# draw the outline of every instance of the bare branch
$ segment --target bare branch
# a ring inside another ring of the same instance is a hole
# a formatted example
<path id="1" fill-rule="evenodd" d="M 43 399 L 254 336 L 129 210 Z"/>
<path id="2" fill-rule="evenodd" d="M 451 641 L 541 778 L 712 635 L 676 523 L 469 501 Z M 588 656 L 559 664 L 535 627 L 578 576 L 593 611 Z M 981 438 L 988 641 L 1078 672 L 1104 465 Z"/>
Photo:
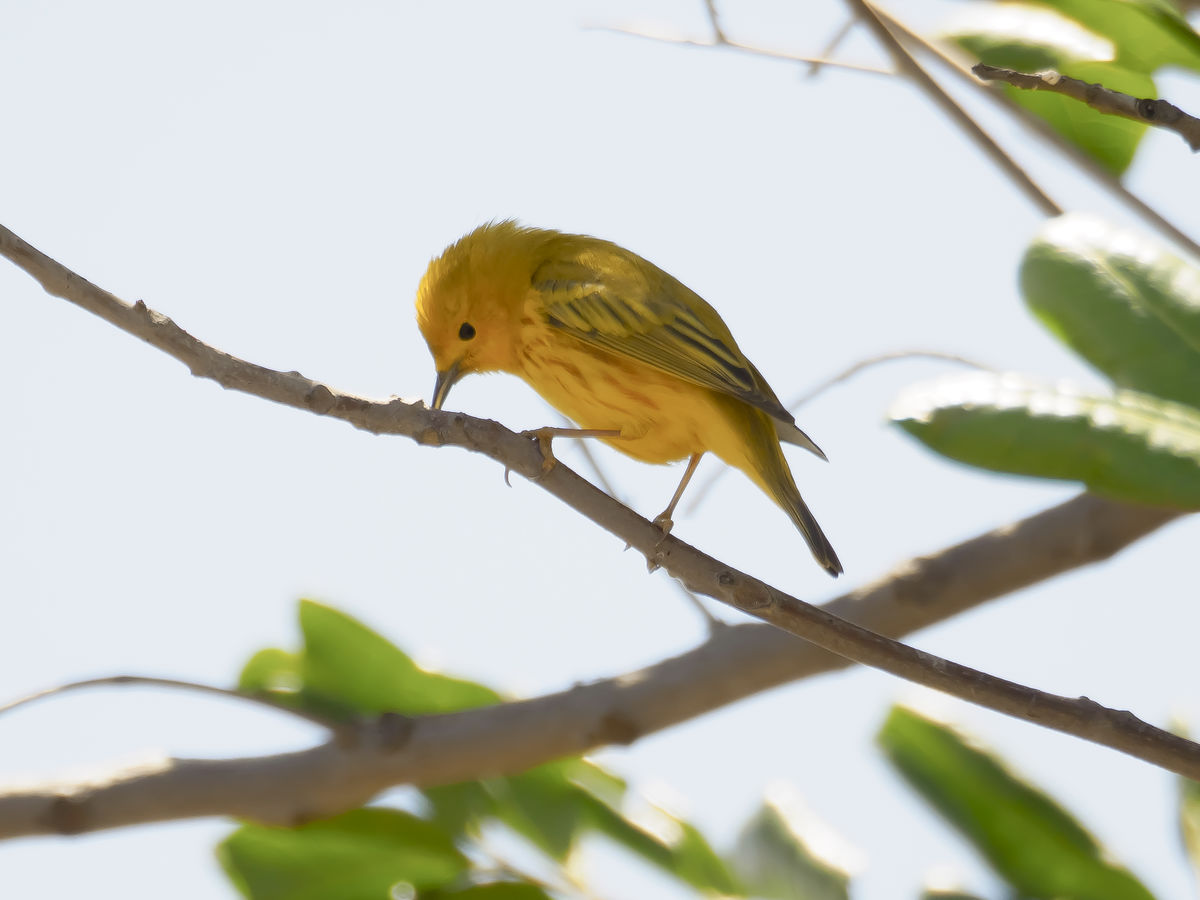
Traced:
<path id="1" fill-rule="evenodd" d="M 905 646 L 788 595 L 669 536 L 559 463 L 546 470 L 538 444 L 495 423 L 458 413 L 429 410 L 422 402 L 377 402 L 336 391 L 296 373 L 283 373 L 242 361 L 201 342 L 140 301 L 132 306 L 73 273 L 0 225 L 0 254 L 15 262 L 52 293 L 97 314 L 187 364 L 192 372 L 253 395 L 342 420 L 371 432 L 403 434 L 425 445 L 454 445 L 485 454 L 521 474 L 644 554 L 647 560 L 678 578 L 687 588 L 720 601 L 842 656 L 1004 713 L 1118 749 L 1178 773 L 1200 778 L 1200 746 L 1093 703 L 1045 694 Z M 978 555 L 959 567 L 934 566 L 936 578 L 924 575 L 930 560 L 913 560 L 904 572 L 867 591 L 885 590 L 900 598 L 903 585 L 919 584 L 918 593 L 951 590 L 963 582 L 992 597 L 1064 570 L 1059 556 L 1002 553 Z M 444 772 L 449 755 L 442 746 L 425 783 L 476 777 L 496 767 L 510 772 L 494 740 L 484 744 L 492 761 L 482 770 Z M 619 715 L 611 728 L 564 752 L 630 739 L 642 732 Z M 1151 523 L 1147 531 L 1181 514 L 1177 511 L 1128 509 L 1126 515 Z M 531 729 L 504 720 L 511 733 L 529 735 Z M 210 769 L 213 762 L 186 765 L 187 772 Z M 246 764 L 264 778 L 261 760 Z M 523 740 L 515 750 L 528 766 Z M 1062 532 L 1073 542 L 1075 531 Z"/>
<path id="2" fill-rule="evenodd" d="M 972 72 L 983 81 L 1000 81 L 1024 90 L 1043 91 L 1060 94 L 1083 103 L 1104 114 L 1113 115 L 1173 131 L 1180 135 L 1194 152 L 1200 150 L 1200 120 L 1192 116 L 1165 100 L 1134 97 L 1128 94 L 1068 76 L 1053 70 L 1025 73 L 1010 69 L 979 63 L 972 67 Z"/>
<path id="3" fill-rule="evenodd" d="M 709 49 L 728 49 L 756 56 L 790 62 L 817 65 L 876 75 L 892 76 L 894 73 L 879 68 L 820 57 L 810 57 L 730 40 L 724 37 L 719 40 L 701 41 L 662 34 L 657 34 L 637 29 L 603 26 L 591 26 L 593 30 L 603 31 L 681 46 Z"/>
<path id="4" fill-rule="evenodd" d="M 794 410 L 812 401 L 822 393 L 864 371 L 884 363 L 904 360 L 921 359 L 934 360 L 954 363 L 983 371 L 994 371 L 993 368 L 960 355 L 933 350 L 906 350 L 883 353 L 857 361 L 788 402 L 788 410 Z"/>
<path id="5" fill-rule="evenodd" d="M 909 78 L 994 162 L 1043 213 L 1050 216 L 1060 215 L 1063 211 L 1037 184 L 1028 173 L 1007 154 L 983 128 L 937 84 L 893 34 L 872 5 L 864 0 L 846 0 L 848 5 L 871 31 L 889 54 L 900 72 Z"/>
<path id="6" fill-rule="evenodd" d="M 824 58 L 831 58 L 842 42 L 852 31 L 857 22 L 854 16 L 849 16 L 834 33 L 822 48 L 819 57 Z M 824 63 L 820 62 L 814 62 L 809 64 L 806 77 L 812 78 L 819 74 L 820 70 Z"/>
<path id="7" fill-rule="evenodd" d="M 588 441 L 580 441 L 578 447 L 596 478 L 601 488 L 610 496 L 623 503 L 624 500 L 614 486 L 592 452 Z M 724 626 L 726 623 L 712 613 L 695 594 L 677 581 L 672 581 L 690 605 L 702 616 L 709 630 Z"/>
<path id="8" fill-rule="evenodd" d="M 705 0 L 706 11 L 713 31 L 714 39 L 717 43 L 723 44 L 728 43 L 727 37 L 720 23 L 720 16 L 716 6 L 715 0 Z"/>
<path id="9" fill-rule="evenodd" d="M 906 41 L 934 55 L 956 75 L 1016 118 L 1027 128 L 1046 140 L 1103 188 L 1134 210 L 1150 224 L 1195 255 L 1200 255 L 1200 244 L 1157 211 L 1127 189 L 1118 178 L 1096 160 L 1050 126 L 1046 120 L 1015 103 L 1007 93 L 990 89 L 972 75 L 969 67 L 943 48 L 931 42 L 882 10 L 876 9 L 877 14 L 898 34 Z"/>
<path id="10" fill-rule="evenodd" d="M 0 705 L 0 716 L 22 707 L 66 693 L 82 689 L 97 687 L 134 686 L 172 688 L 211 694 L 265 706 L 279 712 L 298 717 L 328 730 L 336 732 L 345 727 L 345 722 L 325 717 L 304 709 L 281 704 L 269 696 L 245 693 L 237 690 L 181 680 L 158 677 L 134 675 L 116 675 L 70 682 L 37 692 Z"/>
<path id="11" fill-rule="evenodd" d="M 89 780 L 0 787 L 0 839 L 24 835 L 73 833 L 198 816 L 236 816 L 269 823 L 291 824 L 355 807 L 396 783 L 427 786 L 520 772 L 540 763 L 610 744 L 624 744 L 779 684 L 848 666 L 849 661 L 767 625 L 738 625 L 716 630 L 702 646 L 643 670 L 534 699 L 420 719 L 390 717 L 307 750 L 264 757 L 220 760 L 165 760 L 155 766 L 109 773 Z M 1060 505 L 929 556 L 912 560 L 881 580 L 830 602 L 820 614 L 842 616 L 883 635 L 900 636 L 959 614 L 1003 594 L 1112 555 L 1176 517 L 1169 511 L 1133 507 L 1085 494 Z M 1065 716 L 1078 726 L 1076 733 L 1196 777 L 1200 771 L 1197 745 L 1085 700 L 1068 700 L 1003 683 L 1037 721 L 1053 725 Z M 668 566 L 689 555 L 702 566 L 708 558 L 674 541 Z M 966 682 L 983 695 L 993 691 L 988 677 Z M 746 591 L 767 586 L 744 582 L 720 589 Z M 639 519 L 641 532 L 654 527 Z"/>

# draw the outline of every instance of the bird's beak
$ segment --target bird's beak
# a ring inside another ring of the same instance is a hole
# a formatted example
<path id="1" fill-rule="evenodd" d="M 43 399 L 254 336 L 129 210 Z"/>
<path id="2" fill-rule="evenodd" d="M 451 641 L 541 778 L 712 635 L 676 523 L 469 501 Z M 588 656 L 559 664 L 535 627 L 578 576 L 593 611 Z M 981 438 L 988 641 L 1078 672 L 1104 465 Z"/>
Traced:
<path id="1" fill-rule="evenodd" d="M 460 369 L 460 361 L 457 361 L 448 368 L 437 373 L 431 408 L 436 410 L 441 409 L 450 389 L 463 374 Z"/>

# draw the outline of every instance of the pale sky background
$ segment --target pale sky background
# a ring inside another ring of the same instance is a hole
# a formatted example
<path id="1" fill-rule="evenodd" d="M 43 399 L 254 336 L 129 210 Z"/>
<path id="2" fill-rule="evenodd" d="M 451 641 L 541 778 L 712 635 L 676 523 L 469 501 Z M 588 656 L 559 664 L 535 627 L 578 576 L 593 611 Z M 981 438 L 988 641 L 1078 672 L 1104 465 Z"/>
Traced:
<path id="1" fill-rule="evenodd" d="M 912 88 L 896 79 L 832 70 L 811 81 L 787 64 L 618 36 L 587 25 L 640 25 L 705 37 L 702 2 L 282 2 L 181 4 L 20 0 L 5 5 L 0 71 L 4 85 L 0 222 L 99 285 L 162 311 L 201 339 L 236 355 L 370 396 L 430 397 L 434 371 L 412 317 L 412 294 L 429 258 L 466 230 L 498 217 L 609 237 L 653 260 L 710 300 L 785 400 L 865 356 L 902 349 L 940 349 L 1043 377 L 1099 381 L 1029 317 L 1016 292 L 1016 264 L 1043 217 Z M 131 672 L 228 685 L 257 648 L 296 645 L 295 601 L 313 596 L 362 619 L 426 663 L 525 697 L 633 669 L 696 645 L 704 626 L 661 572 L 648 578 L 642 559 L 550 497 L 485 458 L 366 433 L 193 379 L 180 364 L 58 298 L 0 262 L 0 372 L 10 391 L 0 458 L 0 564 L 6 625 L 0 631 L 0 701 L 79 677 Z M 696 822 L 723 848 L 773 783 L 784 782 L 857 853 L 859 900 L 911 897 L 934 870 L 992 898 L 1001 890 L 976 857 L 893 775 L 871 742 L 891 702 L 916 699 L 968 730 L 1065 803 L 1163 899 L 1195 896 L 1176 833 L 1173 776 L 1132 759 L 859 669 L 778 689 L 598 758 Z M 987 475 L 935 458 L 885 421 L 898 390 L 950 367 L 913 361 L 872 370 L 799 411 L 799 422 L 830 455 L 829 465 L 792 453 L 796 478 L 847 567 L 837 584 L 816 568 L 786 517 L 737 472 L 722 479 L 703 507 L 676 516 L 676 536 L 794 594 L 818 602 L 879 576 L 896 563 L 1065 500 L 1076 488 Z M 1022 683 L 1131 710 L 1152 723 L 1200 715 L 1196 686 L 1195 520 L 1175 524 L 1110 562 L 1013 596 L 911 639 L 917 646 Z M 61 698 L 0 718 L 0 779 L 52 776 L 162 752 L 183 756 L 267 753 L 308 744 L 311 729 L 254 707 L 166 691 L 112 690 Z M 211 850 L 231 825 L 209 820 L 0 844 L 0 896 L 30 898 L 232 898 Z M 726 4 L 730 35 L 799 52 L 816 52 L 847 16 L 841 2 Z M 1150 134 L 1128 183 L 1193 235 L 1200 233 L 1194 158 L 1175 135 Z M 1020 131 L 971 103 L 1062 204 L 1137 224 Z M 461 382 L 448 405 L 522 429 L 556 421 L 519 380 L 498 376 Z M 586 864 L 603 898 L 686 896 L 661 877 L 598 844 Z M 601 454 L 605 469 L 638 511 L 658 513 L 679 473 Z M 916 25 L 933 27 L 961 4 L 905 4 Z M 1200 108 L 1196 82 L 1169 76 L 1159 86 L 1178 103 Z M 843 57 L 884 65 L 870 38 L 856 32 Z M 576 465 L 577 451 L 560 441 L 559 457 Z"/>

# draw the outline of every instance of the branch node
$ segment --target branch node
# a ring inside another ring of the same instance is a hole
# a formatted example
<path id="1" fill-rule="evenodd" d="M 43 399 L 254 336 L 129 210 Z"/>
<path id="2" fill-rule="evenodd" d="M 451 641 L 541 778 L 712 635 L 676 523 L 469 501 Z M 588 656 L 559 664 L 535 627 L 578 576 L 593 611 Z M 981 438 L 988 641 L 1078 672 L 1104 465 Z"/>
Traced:
<path id="1" fill-rule="evenodd" d="M 76 835 L 90 830 L 89 821 L 90 804 L 87 796 L 76 794 L 60 794 L 54 798 L 47 812 L 48 823 L 54 832 L 64 835 Z"/>
<path id="2" fill-rule="evenodd" d="M 375 721 L 373 731 L 378 740 L 380 748 L 388 752 L 395 752 L 405 747 L 410 740 L 415 729 L 415 719 L 395 712 L 384 712 Z"/>
<path id="3" fill-rule="evenodd" d="M 614 709 L 607 712 L 598 720 L 596 729 L 589 737 L 589 741 L 594 740 L 596 745 L 629 745 L 635 742 L 642 734 L 642 730 L 631 717 L 619 710 Z"/>
<path id="4" fill-rule="evenodd" d="M 318 414 L 323 415 L 329 412 L 335 405 L 336 399 L 332 391 L 323 384 L 317 384 L 305 395 L 305 401 L 309 409 Z"/>
<path id="5" fill-rule="evenodd" d="M 776 595 L 773 589 L 761 583 L 754 582 L 744 586 L 734 594 L 736 605 L 743 610 L 748 611 L 760 610 L 777 605 Z"/>

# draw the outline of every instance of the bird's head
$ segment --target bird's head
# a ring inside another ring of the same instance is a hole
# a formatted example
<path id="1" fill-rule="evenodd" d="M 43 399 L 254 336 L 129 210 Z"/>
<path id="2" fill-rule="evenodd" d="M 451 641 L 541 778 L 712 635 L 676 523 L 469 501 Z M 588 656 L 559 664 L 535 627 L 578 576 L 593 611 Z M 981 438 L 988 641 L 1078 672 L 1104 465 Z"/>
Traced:
<path id="1" fill-rule="evenodd" d="M 434 359 L 437 376 L 431 408 L 440 409 L 452 385 L 463 376 L 476 372 L 515 371 L 517 363 L 518 322 L 530 283 L 536 242 L 528 239 L 535 231 L 507 222 L 484 225 L 457 241 L 431 262 L 418 288 L 416 305 L 418 325 Z"/>

